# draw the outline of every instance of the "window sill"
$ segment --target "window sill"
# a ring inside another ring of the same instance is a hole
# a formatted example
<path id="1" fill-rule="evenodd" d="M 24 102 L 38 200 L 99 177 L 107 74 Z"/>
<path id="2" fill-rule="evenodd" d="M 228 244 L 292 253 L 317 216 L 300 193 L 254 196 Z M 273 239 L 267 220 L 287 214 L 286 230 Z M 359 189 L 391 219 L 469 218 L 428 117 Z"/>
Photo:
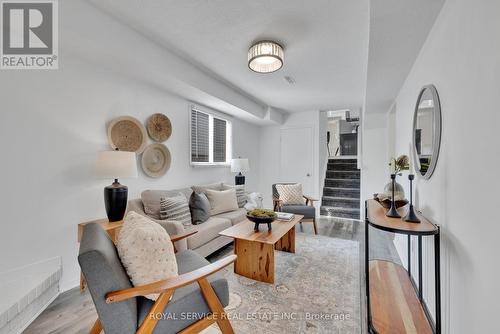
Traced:
<path id="1" fill-rule="evenodd" d="M 215 167 L 224 168 L 228 168 L 231 166 L 230 163 L 198 163 L 192 162 L 190 163 L 191 167 L 199 168 L 197 167 L 208 167 L 212 168 Z"/>

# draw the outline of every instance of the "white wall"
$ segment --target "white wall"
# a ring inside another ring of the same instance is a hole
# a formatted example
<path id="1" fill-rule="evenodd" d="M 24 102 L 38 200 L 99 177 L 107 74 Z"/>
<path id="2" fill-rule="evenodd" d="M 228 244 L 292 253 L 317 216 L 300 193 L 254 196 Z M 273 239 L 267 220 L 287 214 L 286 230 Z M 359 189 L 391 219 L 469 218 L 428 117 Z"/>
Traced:
<path id="1" fill-rule="evenodd" d="M 319 151 L 320 141 L 319 121 L 321 116 L 319 111 L 308 111 L 306 112 L 292 113 L 286 119 L 284 124 L 280 126 L 268 126 L 261 129 L 260 153 L 261 157 L 260 176 L 259 180 L 260 184 L 259 188 L 264 197 L 264 202 L 265 206 L 270 208 L 272 205 L 272 193 L 271 184 L 278 182 L 282 182 L 280 167 L 280 130 L 283 129 L 297 127 L 311 127 L 313 130 L 313 169 L 311 177 L 313 186 L 313 194 L 307 194 L 319 199 L 320 189 L 320 176 L 321 171 L 324 167 L 324 159 L 320 159 Z M 322 131 L 321 139 L 321 143 L 324 143 L 324 149 L 322 154 L 326 155 L 326 132 Z M 290 164 L 287 168 L 294 168 Z M 323 162 L 320 167 L 320 160 Z M 324 125 L 320 126 L 323 130 Z"/>
<path id="2" fill-rule="evenodd" d="M 149 42 L 123 26 L 117 26 L 102 32 L 105 37 L 88 36 L 87 26 L 109 25 L 113 20 L 90 9 L 78 10 L 68 5 L 61 14 L 60 69 L 53 71 L 1 71 L 0 76 L 0 136 L 3 157 L 0 166 L 2 185 L 0 196 L 2 215 L 0 239 L 0 272 L 57 256 L 62 256 L 63 267 L 62 290 L 78 285 L 79 271 L 77 260 L 77 224 L 83 221 L 105 217 L 102 191 L 112 180 L 97 180 L 92 173 L 97 151 L 107 149 L 106 124 L 116 116 L 131 115 L 144 122 L 149 115 L 158 112 L 164 113 L 170 117 L 173 127 L 172 137 L 165 143 L 173 155 L 171 168 L 163 178 L 151 179 L 141 173 L 138 179 L 121 181 L 129 187 L 129 198 L 138 197 L 141 191 L 148 188 L 167 189 L 220 180 L 232 182 L 233 177 L 228 168 L 192 168 L 189 163 L 188 100 L 170 94 L 155 82 L 147 80 L 159 79 L 148 62 L 148 75 L 136 78 L 141 69 L 109 64 L 122 56 L 114 45 L 124 45 L 130 36 L 130 47 L 140 48 L 145 45 L 152 48 Z M 234 119 L 233 124 L 233 155 L 250 158 L 251 170 L 247 175 L 247 189 L 256 190 L 259 184 L 259 127 Z M 76 52 L 88 46 L 96 54 L 91 57 L 87 54 Z M 159 74 L 168 71 L 168 63 L 163 63 L 156 70 Z M 161 59 L 161 48 L 152 49 L 156 53 L 149 58 Z M 75 25 L 73 20 L 85 21 L 87 25 Z M 96 56 L 100 51 L 102 58 Z"/>
<path id="3" fill-rule="evenodd" d="M 396 123 L 396 151 L 407 152 L 411 141 L 413 111 L 419 91 L 424 84 L 435 84 L 441 100 L 442 114 L 442 138 L 440 154 L 434 174 L 430 180 L 416 179 L 416 203 L 426 216 L 442 227 L 442 292 L 444 333 L 456 334 L 465 333 L 498 333 L 498 301 L 500 294 L 498 279 L 500 272 L 498 264 L 500 225 L 498 219 L 498 199 L 500 154 L 499 145 L 500 141 L 498 99 L 500 92 L 500 45 L 499 41 L 500 21 L 500 1 L 489 1 L 447 0 L 430 34 L 397 98 Z M 427 243 L 424 248 L 425 296 L 433 309 L 432 283 L 432 247 Z M 404 243 L 397 238 L 396 243 L 402 257 L 406 262 Z"/>

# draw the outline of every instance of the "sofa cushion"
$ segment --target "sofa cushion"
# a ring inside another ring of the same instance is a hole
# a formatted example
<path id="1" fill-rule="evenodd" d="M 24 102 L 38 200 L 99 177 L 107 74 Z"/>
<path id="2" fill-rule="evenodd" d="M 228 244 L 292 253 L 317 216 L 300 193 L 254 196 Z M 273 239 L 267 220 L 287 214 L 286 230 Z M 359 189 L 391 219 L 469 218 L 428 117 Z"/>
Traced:
<path id="1" fill-rule="evenodd" d="M 203 185 L 195 185 L 191 187 L 192 191 L 196 192 L 197 193 L 205 193 L 205 192 L 207 189 L 220 191 L 223 190 L 223 186 L 222 182 L 218 182 L 216 183 L 209 184 Z"/>
<path id="2" fill-rule="evenodd" d="M 232 211 L 219 214 L 213 217 L 229 219 L 233 225 L 234 225 L 241 222 L 245 220 L 246 218 L 247 211 L 243 208 L 239 208 L 239 209 Z"/>
<path id="3" fill-rule="evenodd" d="M 295 214 L 303 215 L 305 219 L 315 218 L 315 207 L 311 206 L 303 205 L 283 205 L 281 211 L 283 212 Z"/>
<path id="4" fill-rule="evenodd" d="M 141 197 L 145 213 L 149 216 L 154 219 L 160 219 L 160 202 L 161 198 L 173 197 L 178 195 L 180 193 L 184 194 L 186 198 L 189 198 L 192 192 L 191 188 L 182 188 L 174 190 L 146 190 L 141 193 Z"/>
<path id="5" fill-rule="evenodd" d="M 188 317 L 192 315 L 208 314 L 210 311 L 200 291 L 198 284 L 195 283 L 176 290 L 172 298 L 163 313 L 169 316 L 161 318 L 156 327 L 154 333 L 169 334 L 177 333 L 198 320 Z M 176 254 L 179 270 L 179 274 L 184 274 L 203 267 L 209 264 L 208 261 L 193 251 L 187 250 Z M 229 301 L 229 292 L 227 280 L 223 278 L 222 274 L 219 272 L 208 277 L 208 280 L 212 286 L 217 296 L 224 307 L 228 305 Z M 144 320 L 154 302 L 144 298 L 138 298 L 139 325 Z"/>
<path id="6" fill-rule="evenodd" d="M 236 190 L 236 194 L 238 205 L 239 208 L 243 208 L 247 202 L 248 200 L 247 195 L 245 191 L 245 185 L 234 185 L 226 184 L 224 183 L 222 189 L 223 187 L 223 190 L 231 189 L 235 189 Z"/>
<path id="7" fill-rule="evenodd" d="M 189 226 L 192 224 L 190 211 L 187 199 L 181 192 L 177 196 L 173 197 L 161 198 L 160 203 L 160 218 L 163 220 L 168 220 L 177 221 L 181 222 L 184 226 Z"/>
<path id="8" fill-rule="evenodd" d="M 229 219 L 214 217 L 210 217 L 205 223 L 198 225 L 194 225 L 188 230 L 191 231 L 195 230 L 199 232 L 187 238 L 188 249 L 195 249 L 205 244 L 219 236 L 219 232 L 223 230 L 232 226 L 231 222 Z"/>
<path id="9" fill-rule="evenodd" d="M 279 198 L 283 205 L 299 205 L 304 204 L 304 201 L 302 189 L 302 184 L 299 183 L 295 184 L 277 184 L 276 187 L 277 191 L 279 194 Z"/>
<path id="10" fill-rule="evenodd" d="M 211 190 L 207 189 L 205 193 L 210 203 L 211 208 L 210 213 L 211 216 L 216 215 L 220 213 L 226 212 L 233 211 L 238 209 L 238 205 L 236 197 L 236 189 L 230 189 L 221 191 Z"/>
<path id="11" fill-rule="evenodd" d="M 189 202 L 189 206 L 191 213 L 192 223 L 196 225 L 203 223 L 209 219 L 210 215 L 210 203 L 208 199 L 204 193 L 197 193 L 193 191 L 190 198 Z"/>
<path id="12" fill-rule="evenodd" d="M 124 267 L 134 286 L 139 286 L 178 276 L 178 270 L 173 245 L 168 234 L 164 228 L 150 219 L 135 212 L 131 211 L 126 216 L 122 227 L 118 236 L 117 245 L 118 254 Z M 158 294 L 153 294 L 145 297 L 154 300 L 158 299 Z"/>

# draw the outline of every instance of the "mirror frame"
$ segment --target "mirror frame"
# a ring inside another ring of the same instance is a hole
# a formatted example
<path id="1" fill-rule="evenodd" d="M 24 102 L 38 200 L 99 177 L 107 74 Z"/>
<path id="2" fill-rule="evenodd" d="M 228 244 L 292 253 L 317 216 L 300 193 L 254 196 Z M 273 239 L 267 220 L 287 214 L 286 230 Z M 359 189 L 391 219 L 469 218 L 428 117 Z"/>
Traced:
<path id="1" fill-rule="evenodd" d="M 442 123 L 441 107 L 438 93 L 436 88 L 433 84 L 423 86 L 418 96 L 415 108 L 413 120 L 412 137 L 413 155 L 414 159 L 415 173 L 424 179 L 430 179 L 436 167 L 440 150 Z M 422 96 L 427 89 L 430 90 L 434 103 L 434 113 L 433 122 L 435 135 L 433 139 L 433 149 L 431 162 L 428 169 L 424 175 L 420 172 L 420 160 L 418 157 L 416 146 L 416 138 L 415 131 L 417 123 L 417 115 Z"/>

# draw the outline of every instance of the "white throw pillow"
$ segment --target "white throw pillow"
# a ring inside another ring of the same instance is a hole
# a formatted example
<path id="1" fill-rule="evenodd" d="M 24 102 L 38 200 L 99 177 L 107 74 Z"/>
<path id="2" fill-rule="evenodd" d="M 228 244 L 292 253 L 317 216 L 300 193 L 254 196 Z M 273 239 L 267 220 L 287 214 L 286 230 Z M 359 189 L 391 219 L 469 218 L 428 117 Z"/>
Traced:
<path id="1" fill-rule="evenodd" d="M 238 210 L 238 206 L 235 188 L 221 191 L 206 189 L 205 193 L 210 203 L 211 207 L 210 215 L 211 216 L 226 212 Z"/>
<path id="2" fill-rule="evenodd" d="M 117 241 L 117 248 L 119 256 L 124 267 L 134 286 L 140 286 L 162 280 L 178 276 L 178 269 L 173 245 L 167 232 L 162 226 L 146 217 L 131 210 L 126 216 Z M 153 294 L 145 297 L 153 300 L 157 299 L 160 294 Z"/>
<path id="3" fill-rule="evenodd" d="M 302 188 L 302 184 L 299 183 L 295 184 L 276 184 L 276 188 L 279 195 L 279 199 L 281 200 L 283 205 L 303 205 L 304 203 L 303 193 Z"/>

